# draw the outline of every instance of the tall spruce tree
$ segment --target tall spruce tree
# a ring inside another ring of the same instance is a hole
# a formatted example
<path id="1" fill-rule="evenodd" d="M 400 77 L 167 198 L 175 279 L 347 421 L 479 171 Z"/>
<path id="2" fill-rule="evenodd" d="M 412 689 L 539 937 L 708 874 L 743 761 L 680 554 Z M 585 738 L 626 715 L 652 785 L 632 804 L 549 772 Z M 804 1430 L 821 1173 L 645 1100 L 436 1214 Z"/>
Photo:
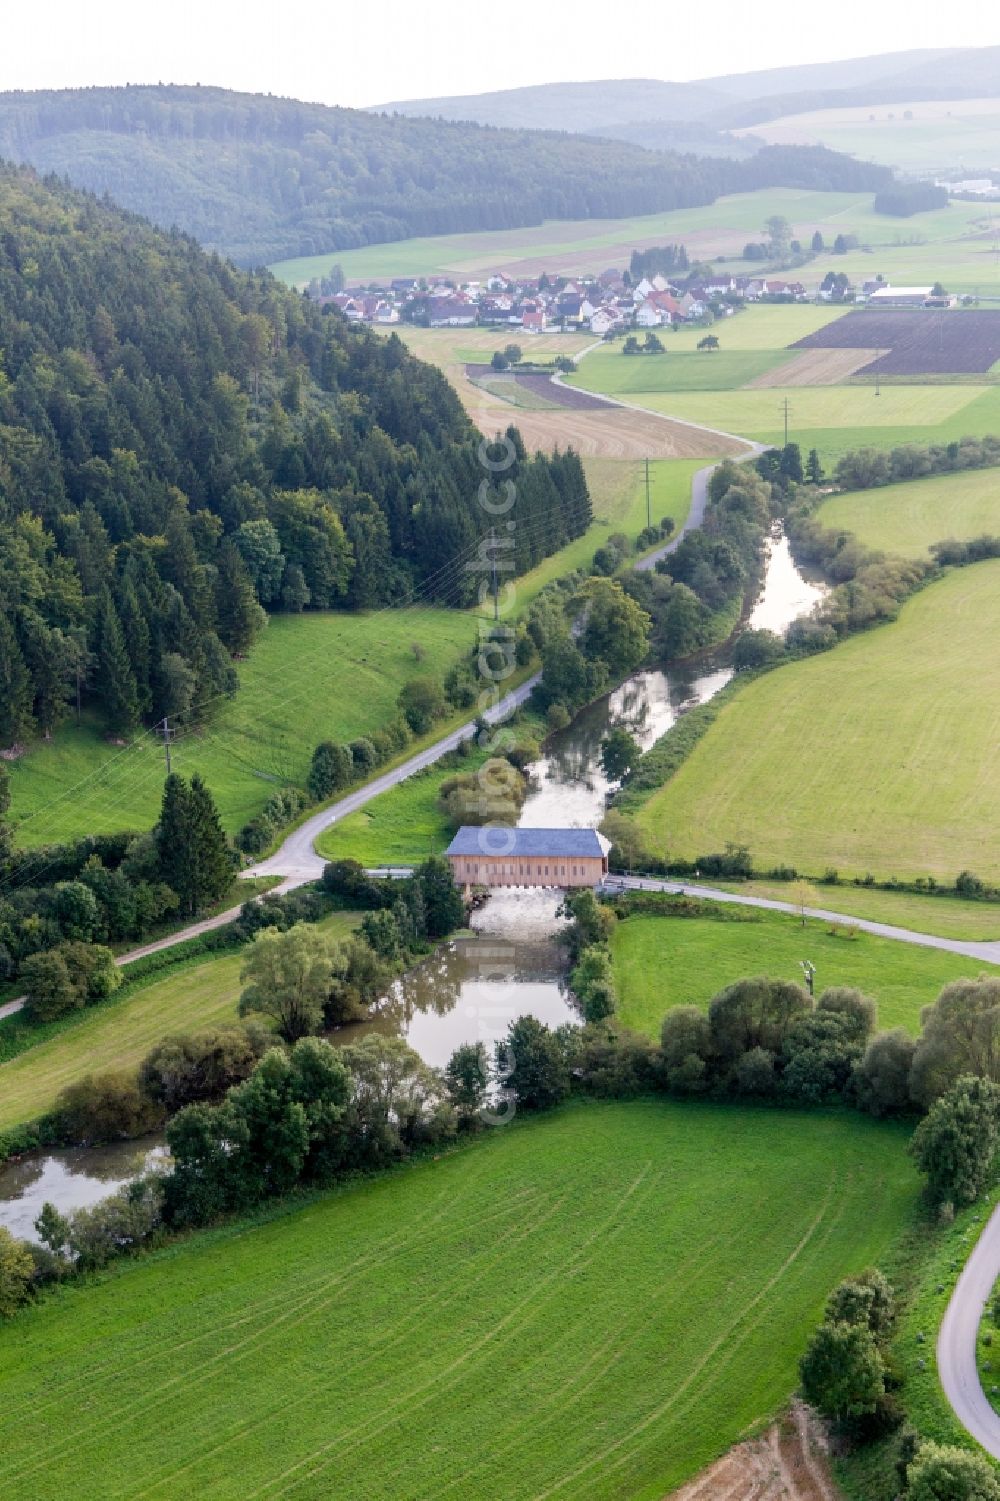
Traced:
<path id="1" fill-rule="evenodd" d="M 12 624 L 4 613 L 0 618 L 0 744 L 11 746 L 32 727 L 32 706 L 33 696 L 31 679 Z"/>
<path id="2" fill-rule="evenodd" d="M 191 777 L 189 806 L 191 815 L 192 860 L 195 872 L 197 907 L 205 906 L 219 899 L 229 887 L 233 879 L 234 865 L 213 796 L 201 777 L 196 773 Z"/>
<path id="3" fill-rule="evenodd" d="M 194 873 L 191 860 L 192 832 L 193 822 L 190 787 L 182 777 L 175 773 L 168 776 L 164 785 L 160 816 L 155 832 L 159 877 L 178 895 L 183 912 L 190 913 L 196 909 Z"/>
<path id="4" fill-rule="evenodd" d="M 200 776 L 196 773 L 189 783 L 176 773 L 168 776 L 164 788 L 160 817 L 155 833 L 160 878 L 178 894 L 183 913 L 192 915 L 224 894 L 232 880 L 234 867 L 213 797 Z"/>
<path id="5" fill-rule="evenodd" d="M 34 691 L 34 712 L 38 727 L 47 740 L 65 716 L 76 659 L 73 641 L 58 628 L 50 628 L 36 615 L 30 615 L 25 619 L 26 657 L 30 668 Z"/>
<path id="6" fill-rule="evenodd" d="M 258 602 L 250 575 L 241 554 L 232 542 L 227 541 L 219 550 L 216 589 L 216 611 L 219 636 L 232 655 L 245 655 L 267 622 L 266 613 Z"/>
<path id="7" fill-rule="evenodd" d="M 103 702 L 108 727 L 118 733 L 132 731 L 139 722 L 139 703 L 137 686 L 130 662 L 120 621 L 109 591 L 105 590 L 102 596 L 97 625 L 98 644 L 97 688 Z"/>
<path id="8" fill-rule="evenodd" d="M 10 803 L 9 778 L 5 767 L 0 763 L 0 861 L 5 862 L 9 856 L 12 845 L 12 832 L 7 820 Z"/>

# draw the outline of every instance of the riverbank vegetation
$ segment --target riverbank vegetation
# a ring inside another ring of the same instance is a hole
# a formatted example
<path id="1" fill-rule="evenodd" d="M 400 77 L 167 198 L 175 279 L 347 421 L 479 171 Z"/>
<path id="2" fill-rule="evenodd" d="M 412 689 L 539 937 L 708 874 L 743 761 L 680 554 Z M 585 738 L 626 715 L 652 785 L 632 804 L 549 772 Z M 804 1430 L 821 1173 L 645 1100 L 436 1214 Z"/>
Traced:
<path id="1" fill-rule="evenodd" d="M 152 1044 L 197 1022 L 222 1024 L 244 1015 L 271 1035 L 290 1040 L 365 1016 L 395 977 L 439 940 L 464 924 L 463 903 L 443 862 L 431 860 L 408 881 L 372 881 L 352 862 L 329 866 L 321 885 L 245 903 L 236 922 L 172 950 L 167 949 L 123 969 L 124 985 L 86 1006 L 71 1008 L 42 1026 L 24 1013 L 0 1021 L 0 1084 L 0 1157 L 41 1145 L 116 1140 L 149 1129 L 146 1108 L 158 1102 L 144 1097 L 136 1069 Z M 88 1127 L 78 1100 L 70 1113 L 64 1093 L 84 1085 L 96 1102 L 94 1118 Z M 125 1102 L 117 1115 L 112 1101 Z M 133 1098 L 142 1106 L 129 1114 Z"/>

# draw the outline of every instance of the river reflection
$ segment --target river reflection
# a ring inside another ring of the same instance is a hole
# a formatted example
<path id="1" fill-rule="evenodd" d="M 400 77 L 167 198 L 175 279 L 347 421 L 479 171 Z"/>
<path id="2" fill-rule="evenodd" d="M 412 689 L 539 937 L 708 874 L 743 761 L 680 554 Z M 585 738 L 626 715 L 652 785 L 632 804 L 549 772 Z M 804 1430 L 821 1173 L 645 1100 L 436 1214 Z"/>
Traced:
<path id="1" fill-rule="evenodd" d="M 545 890 L 511 891 L 497 892 L 472 918 L 473 936 L 446 944 L 396 982 L 370 1019 L 329 1032 L 330 1040 L 343 1045 L 372 1032 L 401 1036 L 432 1066 L 443 1067 L 459 1044 L 482 1042 L 490 1053 L 516 1018 L 529 1013 L 550 1026 L 580 1020 L 566 989 L 564 953 L 555 935 L 563 922 L 556 914 L 562 894 Z"/>
<path id="2" fill-rule="evenodd" d="M 369 1020 L 328 1033 L 333 1042 L 346 1043 L 371 1032 L 402 1036 L 431 1066 L 442 1067 L 459 1044 L 482 1041 L 490 1052 L 515 1018 L 527 1013 L 552 1026 L 580 1020 L 567 992 L 564 953 L 558 941 L 560 893 L 545 890 L 496 891 L 472 919 L 472 935 L 445 945 L 395 983 Z M 712 698 L 734 675 L 725 648 L 707 659 L 669 669 L 638 672 L 603 700 L 584 709 L 567 728 L 548 739 L 544 754 L 532 768 L 531 788 L 519 822 L 526 827 L 593 827 L 603 818 L 611 785 L 600 767 L 600 745 L 610 726 L 623 724 L 645 750 L 687 710 Z M 164 1150 L 154 1141 L 32 1155 L 0 1170 L 0 1223 L 22 1238 L 36 1239 L 32 1224 L 47 1199 L 64 1212 L 92 1204 L 109 1195 Z M 823 595 L 823 587 L 806 579 L 794 565 L 786 539 L 779 532 L 770 542 L 762 590 L 747 619 L 749 626 L 781 632 Z"/>
<path id="3" fill-rule="evenodd" d="M 827 591 L 824 584 L 803 574 L 794 562 L 787 537 L 781 531 L 770 541 L 763 587 L 747 620 L 748 626 L 753 629 L 766 629 L 782 634 L 793 620 L 809 612 Z"/>
<path id="4" fill-rule="evenodd" d="M 43 1154 L 31 1154 L 0 1169 L 0 1223 L 20 1239 L 38 1242 L 33 1223 L 47 1200 L 63 1213 L 97 1204 L 166 1154 L 158 1139 L 117 1143 L 99 1147 L 67 1149 Z"/>

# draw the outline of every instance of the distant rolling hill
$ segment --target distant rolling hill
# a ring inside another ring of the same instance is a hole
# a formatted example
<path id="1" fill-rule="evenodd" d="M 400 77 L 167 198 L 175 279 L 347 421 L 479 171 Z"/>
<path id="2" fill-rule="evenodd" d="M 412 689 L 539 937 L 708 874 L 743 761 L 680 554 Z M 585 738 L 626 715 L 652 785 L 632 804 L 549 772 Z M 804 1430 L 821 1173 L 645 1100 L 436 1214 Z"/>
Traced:
<path id="1" fill-rule="evenodd" d="M 803 110 L 921 98 L 936 99 L 1000 95 L 1000 47 L 923 49 L 711 77 L 689 82 L 632 79 L 550 84 L 483 94 L 397 101 L 376 108 L 409 117 L 424 116 L 499 126 L 509 124 L 605 136 L 650 148 L 703 151 L 707 154 L 738 155 L 744 150 L 727 135 L 729 128 L 753 125 Z M 685 147 L 692 126 L 700 125 L 700 135 Z"/>
<path id="2" fill-rule="evenodd" d="M 64 177 L 168 228 L 175 226 L 247 266 L 415 237 L 520 228 L 551 219 L 623 218 L 712 203 L 720 194 L 776 186 L 857 191 L 879 188 L 887 172 L 863 167 L 846 157 L 794 147 L 770 148 L 739 162 L 712 158 L 687 141 L 676 152 L 567 132 L 489 128 L 473 123 L 384 115 L 205 87 L 161 85 L 0 94 L 0 157 Z M 718 102 L 707 90 L 702 105 Z"/>
<path id="3" fill-rule="evenodd" d="M 592 133 L 601 126 L 622 125 L 639 120 L 697 120 L 730 104 L 733 94 L 698 83 L 676 83 L 647 79 L 628 79 L 587 82 L 559 82 L 480 94 L 392 102 L 375 107 L 381 112 L 469 121 L 487 125 Z"/>

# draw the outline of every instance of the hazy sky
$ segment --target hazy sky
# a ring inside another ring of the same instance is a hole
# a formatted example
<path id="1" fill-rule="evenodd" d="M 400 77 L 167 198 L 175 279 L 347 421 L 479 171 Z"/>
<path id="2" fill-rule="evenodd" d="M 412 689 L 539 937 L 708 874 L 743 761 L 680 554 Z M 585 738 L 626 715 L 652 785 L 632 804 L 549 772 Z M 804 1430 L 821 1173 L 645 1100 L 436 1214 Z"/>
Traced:
<path id="1" fill-rule="evenodd" d="M 626 8 L 585 0 L 569 5 L 539 5 L 536 0 L 504 0 L 489 6 L 470 0 L 321 0 L 286 4 L 270 0 L 49 0 L 36 6 L 8 0 L 0 34 L 0 90 L 137 82 L 200 82 L 344 105 L 365 105 L 396 99 L 474 92 L 549 81 L 637 76 L 678 79 L 926 46 L 968 46 L 1000 43 L 1000 19 L 991 25 L 984 0 L 952 0 L 945 12 L 931 4 L 842 0 L 826 13 L 834 24 L 821 26 L 821 12 L 793 0 L 769 0 L 763 11 L 732 0 L 712 0 L 701 18 L 697 7 L 674 7 L 662 0 L 634 0 Z"/>

